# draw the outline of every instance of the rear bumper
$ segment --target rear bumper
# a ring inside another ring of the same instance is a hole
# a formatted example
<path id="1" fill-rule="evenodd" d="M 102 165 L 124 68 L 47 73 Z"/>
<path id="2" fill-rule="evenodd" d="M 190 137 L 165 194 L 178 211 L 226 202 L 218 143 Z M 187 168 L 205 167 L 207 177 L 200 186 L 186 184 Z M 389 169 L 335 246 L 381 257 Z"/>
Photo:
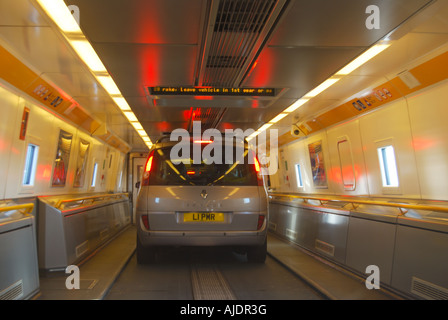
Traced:
<path id="1" fill-rule="evenodd" d="M 144 231 L 139 228 L 138 235 L 140 242 L 143 246 L 255 246 L 264 244 L 267 234 L 266 228 L 263 228 L 258 231 L 231 231 L 229 232 L 219 231 Z"/>

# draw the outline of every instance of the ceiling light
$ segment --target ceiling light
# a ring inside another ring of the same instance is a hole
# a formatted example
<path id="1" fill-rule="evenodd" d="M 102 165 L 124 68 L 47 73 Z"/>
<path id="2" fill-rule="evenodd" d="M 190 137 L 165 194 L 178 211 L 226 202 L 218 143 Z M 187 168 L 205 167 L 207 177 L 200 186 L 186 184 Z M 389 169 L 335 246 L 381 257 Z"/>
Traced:
<path id="1" fill-rule="evenodd" d="M 129 105 L 126 100 L 122 97 L 114 97 L 113 99 L 118 106 L 122 111 L 130 111 L 131 109 Z"/>
<path id="2" fill-rule="evenodd" d="M 321 84 L 313 90 L 306 94 L 305 97 L 306 98 L 310 98 L 314 97 L 318 95 L 340 80 L 339 78 L 330 78 L 332 79 L 328 79 Z"/>
<path id="3" fill-rule="evenodd" d="M 283 111 L 285 113 L 290 113 L 294 111 L 300 107 L 304 104 L 310 100 L 308 99 L 300 99 L 298 100 L 288 108 Z"/>
<path id="4" fill-rule="evenodd" d="M 37 1 L 48 15 L 57 25 L 63 32 L 68 33 L 82 33 L 81 29 L 68 8 L 65 3 L 61 0 L 57 1 L 53 0 L 37 0 Z"/>
<path id="5" fill-rule="evenodd" d="M 391 45 L 389 44 L 379 44 L 372 47 L 355 59 L 342 69 L 340 71 L 335 74 L 338 75 L 345 75 L 349 74 L 356 69 L 377 55 L 386 49 Z"/>
<path id="6" fill-rule="evenodd" d="M 147 135 L 146 131 L 142 129 L 143 130 L 137 130 L 138 134 L 141 136 L 147 136 Z"/>
<path id="7" fill-rule="evenodd" d="M 123 112 L 123 113 L 130 122 L 138 122 L 138 120 L 134 113 L 131 111 L 127 111 Z"/>
<path id="8" fill-rule="evenodd" d="M 270 123 L 274 124 L 278 122 L 289 114 L 285 113 L 281 113 L 278 115 L 269 122 Z"/>
<path id="9" fill-rule="evenodd" d="M 91 71 L 96 72 L 107 72 L 105 67 L 95 51 L 91 45 L 87 40 L 72 40 L 70 42 L 73 47 L 80 57 L 87 65 Z"/>
<path id="10" fill-rule="evenodd" d="M 257 131 L 253 133 L 247 137 L 246 138 L 247 141 L 250 141 L 251 140 L 259 134 L 260 132 Z"/>
<path id="11" fill-rule="evenodd" d="M 148 136 L 144 136 L 142 137 L 143 141 L 147 142 L 151 142 L 150 138 Z"/>
<path id="12" fill-rule="evenodd" d="M 267 129 L 273 125 L 272 123 L 268 123 L 264 125 L 257 130 L 259 133 L 260 133 Z"/>
<path id="13" fill-rule="evenodd" d="M 137 131 L 139 130 L 143 130 L 143 129 L 142 125 L 138 122 L 131 122 L 131 124 Z"/>
<path id="14" fill-rule="evenodd" d="M 99 81 L 107 92 L 111 95 L 118 95 L 121 93 L 113 80 L 110 76 L 97 76 L 98 81 Z"/>

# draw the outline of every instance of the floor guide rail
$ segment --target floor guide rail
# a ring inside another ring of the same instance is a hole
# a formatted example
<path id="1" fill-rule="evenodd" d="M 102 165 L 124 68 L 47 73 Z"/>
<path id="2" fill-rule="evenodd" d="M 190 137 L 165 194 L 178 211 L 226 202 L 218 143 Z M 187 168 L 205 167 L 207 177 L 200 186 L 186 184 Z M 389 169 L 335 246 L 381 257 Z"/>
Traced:
<path id="1" fill-rule="evenodd" d="M 191 275 L 192 282 L 193 294 L 195 300 L 235 300 L 236 298 L 229 285 L 225 278 L 216 265 L 196 265 L 196 264 L 192 266 Z"/>

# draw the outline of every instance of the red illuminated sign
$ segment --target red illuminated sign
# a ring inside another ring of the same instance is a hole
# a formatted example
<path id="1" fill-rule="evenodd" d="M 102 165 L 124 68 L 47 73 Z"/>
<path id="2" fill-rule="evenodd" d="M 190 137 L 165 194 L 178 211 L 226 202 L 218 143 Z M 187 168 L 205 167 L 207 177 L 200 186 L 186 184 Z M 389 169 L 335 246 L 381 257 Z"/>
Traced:
<path id="1" fill-rule="evenodd" d="M 239 88 L 217 87 L 181 87 L 159 86 L 157 87 L 148 87 L 148 91 L 150 95 L 158 96 L 163 95 L 200 96 L 253 96 L 274 97 L 276 94 L 276 90 L 273 88 Z"/>

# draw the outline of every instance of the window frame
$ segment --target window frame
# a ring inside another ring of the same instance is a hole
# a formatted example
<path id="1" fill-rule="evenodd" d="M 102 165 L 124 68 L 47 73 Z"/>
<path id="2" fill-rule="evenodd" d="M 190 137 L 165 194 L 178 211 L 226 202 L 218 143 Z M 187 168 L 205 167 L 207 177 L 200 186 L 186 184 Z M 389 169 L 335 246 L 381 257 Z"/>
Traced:
<path id="1" fill-rule="evenodd" d="M 39 153 L 40 145 L 30 142 L 26 143 L 26 151 L 23 171 L 22 178 L 22 187 L 34 187 L 35 185 L 36 176 L 38 159 L 39 159 Z M 30 155 L 30 147 L 34 147 L 33 153 L 34 154 Z M 25 183 L 25 179 L 27 179 L 29 183 Z"/>
<path id="2" fill-rule="evenodd" d="M 97 187 L 98 179 L 99 163 L 95 157 L 92 162 L 92 166 L 90 178 L 89 183 L 89 190 L 93 190 Z"/>
<path id="3" fill-rule="evenodd" d="M 402 194 L 399 163 L 399 159 L 397 155 L 397 149 L 394 143 L 394 138 L 389 138 L 391 139 L 386 139 L 381 141 L 377 141 L 375 146 L 376 148 L 375 152 L 377 156 L 378 162 L 379 176 L 379 182 L 381 186 L 382 193 L 386 195 L 393 195 Z M 380 149 L 384 149 L 388 147 L 391 147 L 393 151 L 393 155 L 395 162 L 397 185 L 384 185 L 383 175 L 385 175 L 384 163 L 382 159 L 382 152 L 380 155 Z"/>
<path id="4" fill-rule="evenodd" d="M 31 194 L 35 193 L 35 189 L 37 188 L 36 184 L 38 184 L 37 178 L 39 161 L 41 157 L 42 153 L 42 139 L 28 134 L 24 142 L 23 140 L 24 145 L 22 161 L 20 178 L 20 182 L 18 185 L 18 194 Z M 25 172 L 25 166 L 27 165 L 28 149 L 28 145 L 33 145 L 38 147 L 37 153 L 35 156 L 34 167 L 31 173 L 34 177 L 32 179 L 34 184 L 26 185 L 24 184 Z"/>
<path id="5" fill-rule="evenodd" d="M 297 188 L 302 189 L 304 188 L 303 178 L 302 169 L 302 164 L 298 163 L 296 163 L 294 164 L 296 176 L 296 182 Z"/>

